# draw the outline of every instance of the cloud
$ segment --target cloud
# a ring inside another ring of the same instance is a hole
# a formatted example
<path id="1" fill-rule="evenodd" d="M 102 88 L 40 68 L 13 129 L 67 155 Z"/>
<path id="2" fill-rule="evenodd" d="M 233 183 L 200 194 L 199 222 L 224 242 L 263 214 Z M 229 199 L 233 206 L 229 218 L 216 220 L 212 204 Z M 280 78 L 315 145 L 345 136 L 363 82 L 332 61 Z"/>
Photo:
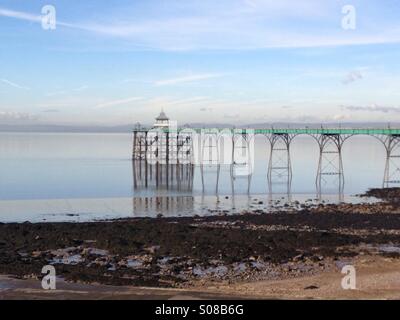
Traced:
<path id="1" fill-rule="evenodd" d="M 377 105 L 367 106 L 359 106 L 349 105 L 347 106 L 341 106 L 341 108 L 350 111 L 357 111 L 372 112 L 376 112 L 389 113 L 391 112 L 396 113 L 400 113 L 400 107 L 388 106 L 381 106 Z"/>
<path id="2" fill-rule="evenodd" d="M 213 110 L 213 108 L 202 107 L 201 109 L 200 107 L 200 111 L 203 112 L 212 112 Z"/>
<path id="3" fill-rule="evenodd" d="M 265 115 L 262 118 L 266 120 L 275 122 L 284 123 L 316 123 L 314 124 L 323 123 L 328 123 L 342 121 L 352 119 L 350 120 L 354 120 L 349 114 L 341 113 L 336 114 L 318 115 L 306 113 L 302 113 L 298 114 L 297 112 L 292 115 L 281 116 L 281 115 L 277 116 Z"/>
<path id="4" fill-rule="evenodd" d="M 42 112 L 47 113 L 56 113 L 61 112 L 57 109 L 45 109 L 47 110 L 43 110 Z"/>
<path id="5" fill-rule="evenodd" d="M 240 119 L 240 115 L 238 114 L 227 114 L 227 113 L 222 116 L 226 119 L 233 119 L 237 120 Z"/>
<path id="6" fill-rule="evenodd" d="M 333 116 L 333 120 L 339 121 L 341 120 L 345 120 L 350 118 L 349 115 L 345 114 L 336 114 Z"/>
<path id="7" fill-rule="evenodd" d="M 67 91 L 61 90 L 62 91 L 51 92 L 44 94 L 49 97 L 50 97 L 54 96 L 67 94 Z"/>
<path id="8" fill-rule="evenodd" d="M 95 108 L 102 109 L 100 108 L 105 108 L 114 106 L 126 104 L 128 103 L 142 100 L 144 98 L 138 97 L 130 97 L 130 98 L 115 100 L 102 103 L 96 105 Z"/>
<path id="9" fill-rule="evenodd" d="M 157 97 L 151 98 L 144 102 L 143 106 L 149 109 L 154 109 L 158 111 L 160 110 L 160 108 L 177 109 L 184 110 L 188 108 L 201 107 L 205 103 L 210 104 L 211 102 L 210 98 L 205 96 L 196 96 L 198 97 L 182 98 L 179 99 L 170 97 Z"/>
<path id="10" fill-rule="evenodd" d="M 134 49 L 145 50 L 187 51 L 192 50 L 247 50 L 271 48 L 295 48 L 349 46 L 373 44 L 400 43 L 400 30 L 397 26 L 396 21 L 385 19 L 379 16 L 383 12 L 371 13 L 363 20 L 378 19 L 380 23 L 375 23 L 372 27 L 359 29 L 355 32 L 347 32 L 340 27 L 341 15 L 341 6 L 332 1 L 311 0 L 303 1 L 289 1 L 250 0 L 246 1 L 222 1 L 217 3 L 213 1 L 204 1 L 201 6 L 197 1 L 183 3 L 175 2 L 171 5 L 171 10 L 153 7 L 151 12 L 145 10 L 137 12 L 127 9 L 111 16 L 109 14 L 99 15 L 98 21 L 82 21 L 78 23 L 71 23 L 58 20 L 57 26 L 84 31 L 90 34 L 102 35 L 110 39 L 122 39 L 124 45 L 130 46 Z M 0 16 L 40 23 L 42 17 L 29 13 L 0 8 Z M 170 12 L 181 12 L 179 15 Z"/>
<path id="11" fill-rule="evenodd" d="M 87 85 L 82 85 L 82 86 L 75 88 L 71 89 L 70 91 L 66 90 L 62 90 L 53 92 L 46 93 L 45 95 L 49 97 L 60 95 L 64 95 L 69 93 L 70 92 L 81 92 L 89 88 Z"/>
<path id="12" fill-rule="evenodd" d="M 5 8 L 0 7 L 0 16 L 2 16 L 10 18 L 14 18 L 20 20 L 21 20 L 38 23 L 42 23 L 43 18 L 42 16 L 20 11 L 12 10 Z M 90 31 L 90 28 L 88 28 L 83 25 L 76 24 L 72 23 L 64 22 L 57 19 L 56 23 L 58 27 L 59 26 L 68 27 L 66 28 L 80 29 Z M 91 30 L 94 31 L 96 30 Z"/>
<path id="13" fill-rule="evenodd" d="M 85 90 L 89 88 L 89 86 L 85 85 L 83 85 L 74 89 L 71 90 L 73 91 L 80 92 Z"/>
<path id="14" fill-rule="evenodd" d="M 218 78 L 223 76 L 223 74 L 213 73 L 205 73 L 203 74 L 197 74 L 180 77 L 173 78 L 162 80 L 156 81 L 155 80 L 154 85 L 159 86 L 164 86 L 173 85 L 192 82 L 205 80 L 209 79 Z"/>
<path id="15" fill-rule="evenodd" d="M 23 86 L 13 82 L 6 79 L 0 79 L 0 82 L 2 82 L 10 86 L 18 89 L 29 90 L 31 89 L 28 87 Z"/>
<path id="16" fill-rule="evenodd" d="M 132 83 L 148 84 L 155 84 L 153 83 L 155 82 L 146 80 L 134 78 L 128 78 L 123 80 L 122 79 L 121 83 L 130 83 L 134 82 Z"/>
<path id="17" fill-rule="evenodd" d="M 0 120 L 18 120 L 16 121 L 23 120 L 35 120 L 37 117 L 29 113 L 17 112 L 4 111 L 0 111 Z"/>
<path id="18" fill-rule="evenodd" d="M 349 84 L 358 80 L 364 79 L 363 78 L 363 76 L 361 72 L 362 71 L 356 70 L 349 72 L 346 76 L 342 81 L 343 84 Z"/>
<path id="19" fill-rule="evenodd" d="M 42 20 L 41 16 L 23 12 L 19 11 L 10 10 L 5 8 L 1 8 L 0 6 L 0 16 L 3 16 L 32 22 L 41 22 Z"/>

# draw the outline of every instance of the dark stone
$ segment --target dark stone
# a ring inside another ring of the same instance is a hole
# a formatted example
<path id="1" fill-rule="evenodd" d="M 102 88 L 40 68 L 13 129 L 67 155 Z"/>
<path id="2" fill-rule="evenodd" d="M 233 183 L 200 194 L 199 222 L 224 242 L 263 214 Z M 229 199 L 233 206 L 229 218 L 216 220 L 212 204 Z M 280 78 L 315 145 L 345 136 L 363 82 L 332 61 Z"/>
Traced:
<path id="1" fill-rule="evenodd" d="M 312 286 L 308 286 L 303 289 L 305 290 L 312 290 L 319 289 L 319 287 L 314 285 L 310 285 Z"/>

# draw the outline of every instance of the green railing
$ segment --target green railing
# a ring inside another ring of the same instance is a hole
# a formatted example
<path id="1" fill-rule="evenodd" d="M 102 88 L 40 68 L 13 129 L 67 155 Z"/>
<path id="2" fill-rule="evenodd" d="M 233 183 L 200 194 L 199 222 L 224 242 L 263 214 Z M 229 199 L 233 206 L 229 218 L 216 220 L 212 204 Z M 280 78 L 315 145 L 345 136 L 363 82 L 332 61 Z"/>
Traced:
<path id="1" fill-rule="evenodd" d="M 301 129 L 291 128 L 286 128 L 278 129 L 280 128 L 257 129 L 246 128 L 244 129 L 231 129 L 201 128 L 179 128 L 178 130 L 170 128 L 163 128 L 162 131 L 167 132 L 173 132 L 185 130 L 189 130 L 194 131 L 199 133 L 202 132 L 207 133 L 218 132 L 226 130 L 231 131 L 240 132 L 240 130 L 253 130 L 255 134 L 333 134 L 356 135 L 400 135 L 400 129 L 395 129 L 385 128 L 387 129 L 373 128 L 356 129 L 346 128 L 306 128 Z M 147 131 L 150 129 L 141 128 L 138 128 L 133 131 Z"/>
<path id="2" fill-rule="evenodd" d="M 329 129 L 323 128 L 311 129 L 307 128 L 303 129 L 289 129 L 291 128 L 283 129 L 278 129 L 272 128 L 270 129 L 255 129 L 255 134 L 266 134 L 270 133 L 281 134 L 347 134 L 354 135 L 358 134 L 371 135 L 379 135 L 377 134 L 386 135 L 396 135 L 400 134 L 400 129 L 351 129 L 345 128 Z"/>

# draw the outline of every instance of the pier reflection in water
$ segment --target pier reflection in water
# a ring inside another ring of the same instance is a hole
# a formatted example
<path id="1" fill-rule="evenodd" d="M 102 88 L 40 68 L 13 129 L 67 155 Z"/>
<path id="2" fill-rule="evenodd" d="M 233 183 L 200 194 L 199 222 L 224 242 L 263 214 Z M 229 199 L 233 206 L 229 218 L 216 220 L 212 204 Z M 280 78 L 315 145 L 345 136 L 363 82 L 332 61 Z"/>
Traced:
<path id="1" fill-rule="evenodd" d="M 133 198 L 133 211 L 134 215 L 148 212 L 152 215 L 157 214 L 163 214 L 168 215 L 175 212 L 192 212 L 194 209 L 194 202 L 192 194 L 193 186 L 194 166 L 190 164 L 173 164 L 175 165 L 157 163 L 152 165 L 146 161 L 132 161 L 133 183 L 135 194 Z M 170 194 L 175 191 L 179 196 Z M 153 196 L 148 196 L 149 190 Z"/>
<path id="2" fill-rule="evenodd" d="M 172 165 L 162 164 L 150 164 L 146 161 L 133 161 L 132 166 L 134 193 L 132 205 L 133 216 L 148 216 L 153 217 L 158 215 L 169 216 L 184 216 L 239 213 L 244 211 L 257 212 L 273 212 L 292 204 L 311 200 L 315 203 L 326 202 L 336 203 L 344 200 L 342 180 L 325 178 L 317 186 L 316 196 L 297 194 L 293 196 L 291 190 L 291 180 L 280 177 L 276 180 L 268 180 L 268 191 L 264 194 L 234 193 L 236 179 L 225 180 L 231 183 L 231 193 L 220 194 L 217 186 L 207 186 L 216 191 L 214 194 L 204 192 L 206 185 L 202 186 L 203 193 L 199 195 L 193 191 L 194 177 L 196 169 L 201 176 L 201 181 L 207 181 L 207 171 L 190 164 L 176 164 Z M 220 180 L 213 180 L 213 184 L 218 184 Z M 209 169 L 212 173 L 213 168 Z"/>
<path id="3" fill-rule="evenodd" d="M 160 192 L 163 190 L 175 190 L 185 192 L 191 192 L 193 188 L 194 165 L 190 164 L 160 164 L 162 163 L 151 164 L 146 161 L 132 161 L 133 173 L 133 185 L 135 190 L 139 191 L 143 188 Z"/>

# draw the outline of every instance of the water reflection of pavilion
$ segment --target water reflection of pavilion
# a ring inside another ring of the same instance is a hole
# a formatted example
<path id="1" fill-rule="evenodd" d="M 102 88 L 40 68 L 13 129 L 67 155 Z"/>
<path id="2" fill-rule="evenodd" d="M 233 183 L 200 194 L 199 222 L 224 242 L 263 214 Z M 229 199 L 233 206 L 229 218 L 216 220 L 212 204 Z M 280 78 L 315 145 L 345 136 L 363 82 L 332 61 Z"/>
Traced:
<path id="1" fill-rule="evenodd" d="M 154 216 L 161 214 L 167 216 L 174 216 L 181 213 L 192 213 L 194 208 L 194 196 L 152 196 L 148 197 L 133 197 L 133 216 L 139 215 Z"/>
<path id="2" fill-rule="evenodd" d="M 151 164 L 146 161 L 132 161 L 133 169 L 133 181 L 134 189 L 138 191 L 143 190 L 150 190 L 157 191 L 157 193 L 168 190 L 174 190 L 184 192 L 191 192 L 193 188 L 194 165 L 190 164 L 160 164 L 162 163 Z"/>
<path id="3" fill-rule="evenodd" d="M 133 215 L 147 213 L 151 215 L 163 214 L 164 215 L 175 214 L 178 212 L 193 212 L 194 199 L 192 195 L 193 185 L 194 166 L 190 164 L 162 164 L 158 163 L 154 164 L 150 164 L 146 161 L 133 161 L 133 183 L 134 187 L 133 208 Z"/>

